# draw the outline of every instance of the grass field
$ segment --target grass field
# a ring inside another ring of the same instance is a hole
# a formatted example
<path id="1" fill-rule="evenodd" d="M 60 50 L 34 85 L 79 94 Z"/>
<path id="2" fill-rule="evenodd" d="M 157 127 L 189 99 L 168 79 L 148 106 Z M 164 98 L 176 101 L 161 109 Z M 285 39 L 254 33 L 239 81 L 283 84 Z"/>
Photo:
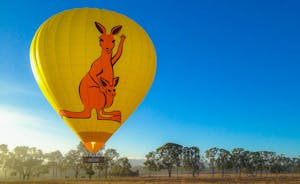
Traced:
<path id="1" fill-rule="evenodd" d="M 119 184 L 117 183 L 124 184 L 129 184 L 133 183 L 142 184 L 198 184 L 241 184 L 300 184 L 300 174 L 295 174 L 291 175 L 266 176 L 261 177 L 259 176 L 243 176 L 239 177 L 231 175 L 227 175 L 224 177 L 218 176 L 202 175 L 199 177 L 189 177 L 185 176 L 168 178 L 163 176 L 159 177 L 145 177 L 123 178 L 115 178 L 96 180 L 41 180 L 19 181 L 0 181 L 0 184 L 17 184 L 21 183 L 34 184 Z"/>

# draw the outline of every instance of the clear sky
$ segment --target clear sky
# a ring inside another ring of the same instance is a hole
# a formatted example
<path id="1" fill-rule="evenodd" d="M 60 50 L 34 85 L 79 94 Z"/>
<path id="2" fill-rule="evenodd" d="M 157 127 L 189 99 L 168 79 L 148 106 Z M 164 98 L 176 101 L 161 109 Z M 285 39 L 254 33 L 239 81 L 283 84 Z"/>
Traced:
<path id="1" fill-rule="evenodd" d="M 214 146 L 230 150 L 235 147 L 242 147 L 252 151 L 267 150 L 293 157 L 300 155 L 300 10 L 300 1 L 259 1 L 251 0 L 247 1 L 181 0 L 68 0 L 34 1 L 0 0 L 0 143 L 8 144 L 10 149 L 17 145 L 35 146 L 47 151 L 61 150 L 65 152 L 78 144 L 79 140 L 58 116 L 43 96 L 34 79 L 30 66 L 29 49 L 32 38 L 39 25 L 52 15 L 67 9 L 85 7 L 94 7 L 111 10 L 124 14 L 139 23 L 148 33 L 156 47 L 157 59 L 157 70 L 155 79 L 151 89 L 142 103 L 127 121 L 111 138 L 106 144 L 106 148 L 115 148 L 124 156 L 141 158 L 147 153 L 167 142 L 173 142 L 187 146 L 198 146 L 202 152 Z"/>

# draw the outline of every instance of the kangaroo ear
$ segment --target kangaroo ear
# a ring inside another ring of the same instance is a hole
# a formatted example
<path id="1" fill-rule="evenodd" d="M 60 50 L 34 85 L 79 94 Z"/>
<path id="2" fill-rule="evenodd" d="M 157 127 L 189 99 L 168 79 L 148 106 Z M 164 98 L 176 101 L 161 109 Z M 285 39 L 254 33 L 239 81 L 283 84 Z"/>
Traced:
<path id="1" fill-rule="evenodd" d="M 123 26 L 119 25 L 114 27 L 111 29 L 111 34 L 115 35 L 119 33 L 122 27 Z"/>
<path id="2" fill-rule="evenodd" d="M 95 21 L 95 25 L 98 30 L 101 34 L 106 33 L 106 28 L 102 25 L 99 23 Z"/>
<path id="3" fill-rule="evenodd" d="M 115 77 L 113 80 L 113 84 L 115 88 L 116 87 L 119 81 L 119 77 Z"/>
<path id="4" fill-rule="evenodd" d="M 108 81 L 102 78 L 100 79 L 102 86 L 103 84 L 103 87 L 109 86 L 107 85 L 109 84 Z"/>

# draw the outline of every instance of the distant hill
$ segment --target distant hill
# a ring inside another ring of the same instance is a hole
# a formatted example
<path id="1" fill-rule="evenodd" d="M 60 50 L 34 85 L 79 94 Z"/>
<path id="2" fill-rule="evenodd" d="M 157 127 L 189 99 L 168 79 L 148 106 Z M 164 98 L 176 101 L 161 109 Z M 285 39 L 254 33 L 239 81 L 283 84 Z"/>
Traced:
<path id="1" fill-rule="evenodd" d="M 146 159 L 129 159 L 129 161 L 132 166 L 133 167 L 140 166 L 144 166 L 144 161 L 145 163 Z"/>

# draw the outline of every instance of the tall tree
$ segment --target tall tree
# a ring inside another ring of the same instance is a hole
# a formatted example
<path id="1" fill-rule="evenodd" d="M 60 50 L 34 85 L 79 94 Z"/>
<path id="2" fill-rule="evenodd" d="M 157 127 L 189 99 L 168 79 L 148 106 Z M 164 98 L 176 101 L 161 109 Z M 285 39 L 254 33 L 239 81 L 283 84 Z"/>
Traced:
<path id="1" fill-rule="evenodd" d="M 298 171 L 297 166 L 299 161 L 298 158 L 292 157 L 294 158 L 290 158 L 290 163 L 289 170 L 288 168 L 289 173 L 296 173 Z"/>
<path id="2" fill-rule="evenodd" d="M 68 162 L 68 161 L 65 156 L 64 154 L 60 163 L 59 161 L 58 168 L 60 172 L 60 177 L 66 177 L 66 172 L 69 167 Z"/>
<path id="3" fill-rule="evenodd" d="M 254 163 L 255 164 L 253 161 L 253 153 L 250 151 L 245 151 L 244 167 L 246 172 L 249 173 L 253 174 L 253 173 L 255 169 Z"/>
<path id="4" fill-rule="evenodd" d="M 13 170 L 19 173 L 23 180 L 28 179 L 29 179 L 32 173 L 32 171 L 38 167 L 40 167 L 44 159 L 44 156 L 42 151 L 34 147 L 30 148 L 30 147 L 23 146 L 19 146 L 14 148 L 12 152 L 10 154 L 8 164 L 9 162 L 9 167 Z"/>
<path id="5" fill-rule="evenodd" d="M 149 171 L 149 176 L 151 175 L 151 171 L 155 172 L 160 170 L 160 167 L 159 167 L 157 155 L 155 151 L 151 151 L 153 152 L 149 152 L 146 156 L 146 162 L 145 160 L 144 165 Z"/>
<path id="6" fill-rule="evenodd" d="M 217 156 L 216 163 L 219 168 L 220 168 L 222 176 L 224 176 L 225 172 L 225 169 L 227 169 L 231 167 L 232 165 L 231 159 L 231 155 L 230 152 L 224 149 L 219 149 L 218 154 L 218 158 Z"/>
<path id="7" fill-rule="evenodd" d="M 121 158 L 119 158 L 115 161 L 117 162 L 114 162 L 110 171 L 111 175 L 124 176 L 128 176 L 132 173 L 131 168 L 132 167 L 128 159 L 129 158 L 123 157 Z"/>
<path id="8" fill-rule="evenodd" d="M 248 162 L 249 160 L 248 165 L 249 163 L 248 167 L 248 171 L 251 172 L 251 173 L 256 175 L 258 171 L 258 169 L 259 171 L 262 165 L 262 157 L 260 156 L 260 152 L 254 151 L 256 152 L 249 152 L 248 157 Z"/>
<path id="9" fill-rule="evenodd" d="M 119 156 L 119 153 L 114 149 L 107 149 L 104 154 L 104 164 L 105 174 L 105 178 L 109 177 L 108 176 L 109 171 L 108 173 L 108 171 L 111 166 L 115 163 Z"/>
<path id="10" fill-rule="evenodd" d="M 49 173 L 49 169 L 48 165 L 44 164 L 42 164 L 38 166 L 33 168 L 31 174 L 32 172 L 32 176 L 34 176 L 38 178 L 40 175 Z"/>
<path id="11" fill-rule="evenodd" d="M 90 180 L 91 180 L 92 176 L 96 173 L 95 172 L 93 168 L 93 163 L 88 163 L 84 164 L 84 169 Z"/>
<path id="12" fill-rule="evenodd" d="M 258 160 L 257 167 L 257 168 L 260 172 L 260 176 L 262 176 L 264 170 L 265 170 L 267 162 L 268 161 L 266 157 L 265 158 L 266 151 L 258 151 L 257 162 Z"/>
<path id="13" fill-rule="evenodd" d="M 166 144 L 158 148 L 157 149 L 156 151 L 158 155 L 158 162 L 160 166 L 164 169 L 167 169 L 168 173 L 168 176 L 171 177 L 172 171 L 173 168 L 178 167 L 176 168 L 180 167 L 182 154 L 182 150 L 183 146 L 178 144 L 172 143 L 166 143 Z"/>
<path id="14" fill-rule="evenodd" d="M 104 161 L 100 163 L 95 163 L 93 164 L 93 168 L 98 171 L 97 173 L 97 177 L 100 178 L 101 171 L 104 171 L 105 169 L 105 161 Z M 99 157 L 103 157 L 104 160 L 104 156 L 103 149 L 100 150 L 102 151 L 98 151 L 95 155 Z"/>
<path id="15" fill-rule="evenodd" d="M 299 172 L 300 170 L 300 155 L 298 158 L 293 158 L 292 161 L 293 159 L 293 164 L 294 166 L 293 165 L 294 170 L 294 174 L 295 172 Z"/>
<path id="16" fill-rule="evenodd" d="M 0 147 L 0 166 L 3 170 L 4 174 L 5 179 L 6 178 L 7 166 L 8 162 L 7 164 L 9 153 L 8 146 L 5 144 L 1 144 Z"/>
<path id="17" fill-rule="evenodd" d="M 289 172 L 290 167 L 291 169 L 292 163 L 291 159 L 283 155 L 276 155 L 276 156 L 272 158 L 271 171 L 273 173 L 279 174 L 280 173 L 285 172 Z"/>
<path id="18" fill-rule="evenodd" d="M 232 157 L 231 158 L 234 170 L 235 170 L 235 173 L 239 173 L 237 174 L 241 175 L 242 169 L 243 168 L 246 154 L 244 149 L 242 148 L 234 148 L 231 152 Z"/>
<path id="19" fill-rule="evenodd" d="M 266 175 L 270 172 L 271 172 L 271 169 L 272 163 L 274 159 L 273 159 L 276 155 L 276 153 L 275 152 L 265 151 L 260 151 L 261 162 L 261 166 L 260 171 L 262 176 L 263 169 L 265 171 Z"/>
<path id="20" fill-rule="evenodd" d="M 81 159 L 80 154 L 78 150 L 73 150 L 73 149 L 69 151 L 68 151 L 65 156 L 65 162 L 67 166 L 67 168 L 69 168 L 73 170 L 74 172 L 74 176 L 77 180 L 80 171 L 83 167 L 82 157 Z"/>
<path id="21" fill-rule="evenodd" d="M 60 169 L 59 165 L 62 164 L 63 158 L 63 157 L 62 153 L 58 150 L 57 151 L 49 152 L 51 153 L 46 153 L 45 156 L 47 163 L 48 167 L 52 168 L 52 177 L 57 177 L 57 174 L 59 167 Z"/>
<path id="22" fill-rule="evenodd" d="M 215 168 L 217 156 L 219 149 L 219 148 L 218 148 L 215 147 L 211 148 L 205 151 L 205 156 L 207 159 L 211 169 L 212 169 L 212 173 L 213 177 L 215 173 Z"/>
<path id="23" fill-rule="evenodd" d="M 198 147 L 192 146 L 194 147 L 184 147 L 183 150 L 183 165 L 185 169 L 193 171 L 192 172 L 192 176 L 194 177 L 196 173 L 199 173 L 204 166 L 203 165 L 201 161 L 200 151 Z"/>

